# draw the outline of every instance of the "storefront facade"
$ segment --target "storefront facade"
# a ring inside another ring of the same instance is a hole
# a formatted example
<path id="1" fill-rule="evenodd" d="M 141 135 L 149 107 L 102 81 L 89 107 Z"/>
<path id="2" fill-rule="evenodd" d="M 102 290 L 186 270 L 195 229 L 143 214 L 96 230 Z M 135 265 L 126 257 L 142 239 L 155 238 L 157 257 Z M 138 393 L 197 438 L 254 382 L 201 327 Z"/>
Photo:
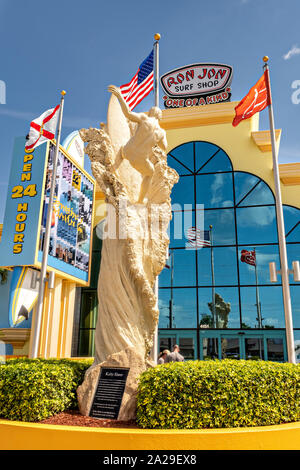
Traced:
<path id="1" fill-rule="evenodd" d="M 180 178 L 172 193 L 173 218 L 170 224 L 170 243 L 169 258 L 159 278 L 159 302 L 160 314 L 158 334 L 158 349 L 172 348 L 173 344 L 178 343 L 186 359 L 225 358 L 258 358 L 279 361 L 287 360 L 284 312 L 280 274 L 277 283 L 270 282 L 269 263 L 274 261 L 279 271 L 280 266 L 272 165 L 271 145 L 269 132 L 259 130 L 259 114 L 233 128 L 232 123 L 236 103 L 226 103 L 177 109 L 168 109 L 163 111 L 162 127 L 166 128 L 168 144 L 168 164 L 179 172 Z M 280 168 L 289 266 L 295 261 L 300 259 L 300 164 L 281 164 Z M 96 284 L 82 291 L 77 351 L 73 350 L 74 355 L 91 355 L 97 314 L 97 301 Z M 290 275 L 296 355 L 300 353 L 300 286 Z M 191 226 L 210 233 L 210 245 L 189 250 L 187 240 L 187 230 Z M 256 252 L 256 267 L 241 261 L 241 250 Z M 94 245 L 95 264 L 99 264 L 100 239 Z M 279 147 L 281 132 L 277 130 L 276 135 Z"/>
<path id="2" fill-rule="evenodd" d="M 223 103 L 164 110 L 161 125 L 166 131 L 168 144 L 168 162 L 181 176 L 171 195 L 173 216 L 170 226 L 170 240 L 169 257 L 159 277 L 159 305 L 158 350 L 169 349 L 177 342 L 186 359 L 227 358 L 257 358 L 279 361 L 287 361 L 284 309 L 280 274 L 276 283 L 270 282 L 269 263 L 274 261 L 280 270 L 270 135 L 268 131 L 259 131 L 259 114 L 233 128 L 232 123 L 236 103 Z M 94 355 L 94 339 L 98 310 L 97 282 L 101 260 L 101 233 L 106 211 L 104 196 L 96 185 L 93 218 L 92 257 L 89 285 L 83 286 L 57 272 L 53 291 L 46 288 L 39 355 L 43 357 L 85 357 Z M 280 164 L 280 174 L 289 267 L 300 258 L 300 163 Z M 6 354 L 30 355 L 32 330 L 35 319 L 34 308 L 29 318 L 17 327 L 8 328 L 7 315 L 12 275 L 9 271 L 6 283 L 0 286 L 1 311 L 0 338 L 6 345 Z M 295 282 L 291 273 L 290 280 L 296 359 L 300 362 L 300 283 Z M 191 227 L 209 233 L 209 244 L 192 250 L 188 243 L 188 232 Z M 256 266 L 241 261 L 242 250 L 256 253 Z M 281 131 L 276 131 L 277 144 L 279 147 Z"/>

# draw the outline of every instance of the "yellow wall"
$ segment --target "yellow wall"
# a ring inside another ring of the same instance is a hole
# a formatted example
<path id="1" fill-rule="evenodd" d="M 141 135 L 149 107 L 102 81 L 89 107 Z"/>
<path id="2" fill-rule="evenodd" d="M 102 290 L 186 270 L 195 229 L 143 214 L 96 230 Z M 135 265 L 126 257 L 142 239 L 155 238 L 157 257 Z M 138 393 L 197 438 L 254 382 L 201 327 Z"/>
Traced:
<path id="1" fill-rule="evenodd" d="M 193 430 L 147 429 L 109 428 L 53 425 L 36 423 L 17 422 L 5 420 L 0 420 L 0 450 L 7 450 L 122 450 L 239 450 L 300 450 L 300 422 L 278 425 L 247 428 L 207 429 Z M 178 463 L 183 463 L 184 459 L 179 456 Z"/>
<path id="2" fill-rule="evenodd" d="M 71 351 L 73 328 L 73 323 L 75 304 L 75 296 L 76 284 L 56 276 L 54 289 L 50 290 L 45 285 L 45 297 L 43 310 L 39 351 L 39 357 L 49 358 L 52 357 L 60 358 L 65 357 L 71 357 Z M 32 321 L 32 332 L 36 319 L 34 310 Z M 29 345 L 29 351 L 31 351 L 32 345 L 32 336 Z"/>
<path id="3" fill-rule="evenodd" d="M 100 189 L 98 185 L 96 185 L 95 205 L 94 222 L 94 228 L 106 215 L 106 211 L 105 196 L 101 190 Z"/>

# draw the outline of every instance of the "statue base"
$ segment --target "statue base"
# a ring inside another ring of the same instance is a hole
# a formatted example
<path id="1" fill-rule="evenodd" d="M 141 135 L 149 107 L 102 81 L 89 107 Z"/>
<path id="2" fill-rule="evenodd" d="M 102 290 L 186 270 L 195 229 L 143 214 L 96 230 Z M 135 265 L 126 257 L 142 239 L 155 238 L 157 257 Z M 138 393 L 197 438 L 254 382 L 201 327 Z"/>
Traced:
<path id="1" fill-rule="evenodd" d="M 86 372 L 84 380 L 77 390 L 77 395 L 80 413 L 85 416 L 99 417 L 101 419 L 112 419 L 111 412 L 115 412 L 116 400 L 112 400 L 112 405 L 103 405 L 101 409 L 106 406 L 108 411 L 97 416 L 97 409 L 95 412 L 95 401 L 99 392 L 99 379 L 103 378 L 101 372 L 120 369 L 128 369 L 128 375 L 126 381 L 123 395 L 116 389 L 116 385 L 112 383 L 112 389 L 111 394 L 109 388 L 109 382 L 105 380 L 105 386 L 104 388 L 109 401 L 109 396 L 121 396 L 120 407 L 116 417 L 114 419 L 128 421 L 136 418 L 136 406 L 139 375 L 149 367 L 153 367 L 156 365 L 151 361 L 145 361 L 145 358 L 135 352 L 134 348 L 127 348 L 127 349 L 111 355 L 103 362 L 97 365 L 92 365 Z M 118 381 L 119 385 L 122 382 Z"/>

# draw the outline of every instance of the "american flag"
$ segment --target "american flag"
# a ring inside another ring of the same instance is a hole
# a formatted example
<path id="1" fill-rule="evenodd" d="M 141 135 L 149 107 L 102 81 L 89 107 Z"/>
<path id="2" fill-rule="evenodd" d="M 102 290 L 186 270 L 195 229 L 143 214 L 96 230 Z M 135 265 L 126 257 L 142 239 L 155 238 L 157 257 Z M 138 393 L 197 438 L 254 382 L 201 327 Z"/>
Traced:
<path id="1" fill-rule="evenodd" d="M 253 266 L 256 266 L 256 254 L 255 250 L 251 251 L 245 250 L 241 250 L 241 261 Z"/>
<path id="2" fill-rule="evenodd" d="M 153 49 L 148 57 L 143 61 L 138 70 L 130 82 L 124 85 L 120 85 L 120 90 L 123 97 L 126 102 L 131 110 L 141 102 L 143 98 L 147 96 L 154 87 L 153 54 Z"/>
<path id="3" fill-rule="evenodd" d="M 204 247 L 209 246 L 211 246 L 210 235 L 210 231 L 208 230 L 201 230 L 194 227 L 190 227 L 187 231 L 187 237 L 188 241 L 186 244 L 186 248 L 189 249 L 195 249 Z"/>

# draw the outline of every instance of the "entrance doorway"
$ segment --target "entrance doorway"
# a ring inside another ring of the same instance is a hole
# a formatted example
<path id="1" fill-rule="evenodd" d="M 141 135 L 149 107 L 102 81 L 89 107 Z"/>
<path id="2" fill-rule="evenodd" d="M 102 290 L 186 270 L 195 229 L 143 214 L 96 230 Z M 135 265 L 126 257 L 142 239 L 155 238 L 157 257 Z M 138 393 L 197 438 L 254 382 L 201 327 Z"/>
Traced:
<path id="1" fill-rule="evenodd" d="M 176 330 L 176 332 L 165 332 L 159 331 L 158 336 L 158 343 L 159 353 L 165 349 L 172 351 L 175 344 L 178 344 L 180 348 L 180 352 L 186 360 L 195 360 L 197 357 L 197 337 L 195 331 L 184 331 Z"/>
<path id="2" fill-rule="evenodd" d="M 211 359 L 225 359 L 266 360 L 278 362 L 283 362 L 287 361 L 287 357 L 285 331 L 281 330 L 274 331 L 270 330 L 259 330 L 255 331 L 239 330 L 216 330 L 200 329 L 199 334 L 199 353 L 198 350 L 197 331 L 193 330 L 168 330 L 160 330 L 158 334 L 158 353 L 165 349 L 172 351 L 175 344 L 179 345 L 182 354 L 186 360 L 194 360 L 199 358 L 200 360 Z"/>
<path id="3" fill-rule="evenodd" d="M 211 330 L 207 331 L 200 331 L 200 360 L 212 358 L 225 359 L 267 360 L 279 362 L 285 362 L 287 359 L 285 333 L 284 331 L 272 331 L 268 330 L 250 331 L 214 331 Z"/>

